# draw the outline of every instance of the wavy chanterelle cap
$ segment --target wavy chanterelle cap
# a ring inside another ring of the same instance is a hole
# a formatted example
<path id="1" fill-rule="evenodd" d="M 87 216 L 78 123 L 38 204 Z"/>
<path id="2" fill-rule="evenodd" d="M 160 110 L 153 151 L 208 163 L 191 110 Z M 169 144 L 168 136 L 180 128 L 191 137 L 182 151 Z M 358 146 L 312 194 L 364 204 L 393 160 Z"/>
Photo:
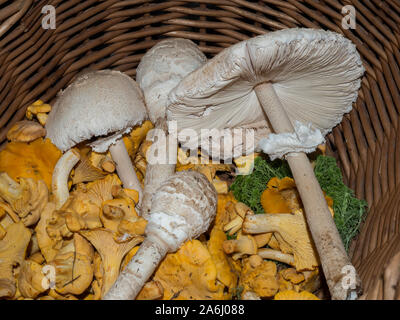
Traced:
<path id="1" fill-rule="evenodd" d="M 164 117 L 167 101 L 168 94 L 185 76 L 203 65 L 207 60 L 205 56 L 193 42 L 187 39 L 177 38 L 169 38 L 158 43 L 147 52 L 142 58 L 137 68 L 136 79 L 144 94 L 149 113 L 150 119 L 154 124 L 159 117 Z"/>
<path id="2" fill-rule="evenodd" d="M 117 280 L 105 296 L 103 300 L 123 300 L 134 299 L 167 253 L 177 251 L 184 242 L 198 237 L 208 229 L 216 214 L 217 198 L 217 193 L 214 187 L 203 174 L 191 171 L 184 171 L 175 174 L 163 182 L 152 198 L 152 206 L 145 232 L 146 238 L 133 258 L 119 276 Z"/>
<path id="3" fill-rule="evenodd" d="M 57 147 L 63 151 L 67 150 L 79 143 L 94 137 L 103 137 L 90 144 L 96 152 L 106 152 L 108 147 L 125 133 L 130 131 L 132 127 L 140 123 L 147 117 L 147 113 L 142 92 L 136 82 L 124 73 L 110 70 L 102 70 L 86 73 L 78 77 L 73 83 L 60 93 L 46 123 L 47 136 Z"/>
<path id="4" fill-rule="evenodd" d="M 175 251 L 179 248 L 183 241 L 194 239 L 206 232 L 215 216 L 217 203 L 217 194 L 214 187 L 203 174 L 193 171 L 183 171 L 177 173 L 173 176 L 164 182 L 154 195 L 152 199 L 152 205 L 146 230 L 147 235 L 151 235 L 160 236 L 162 240 L 168 243 L 171 251 Z"/>
<path id="5" fill-rule="evenodd" d="M 360 85 L 360 79 L 364 71 L 360 57 L 353 43 L 339 34 L 321 30 L 296 28 L 273 32 L 241 42 L 224 50 L 200 68 L 183 79 L 177 87 L 170 93 L 167 112 L 169 119 L 177 120 L 179 128 L 233 128 L 251 124 L 268 127 L 267 121 L 254 89 L 259 84 L 266 82 L 272 83 L 273 87 L 292 123 L 297 120 L 305 124 L 312 123 L 313 127 L 325 134 L 341 121 L 343 114 L 350 111 Z"/>

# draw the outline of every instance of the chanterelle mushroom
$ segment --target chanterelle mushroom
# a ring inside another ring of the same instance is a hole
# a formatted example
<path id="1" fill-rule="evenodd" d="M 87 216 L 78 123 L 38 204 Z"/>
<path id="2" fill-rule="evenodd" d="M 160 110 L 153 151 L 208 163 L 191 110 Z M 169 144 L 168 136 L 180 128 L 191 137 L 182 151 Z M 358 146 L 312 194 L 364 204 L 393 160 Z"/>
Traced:
<path id="1" fill-rule="evenodd" d="M 74 174 L 72 179 L 72 183 L 75 185 L 82 182 L 89 182 L 97 180 L 105 177 L 106 173 L 94 166 L 92 164 L 90 160 L 87 155 L 88 154 L 83 154 L 82 150 L 81 149 L 80 161 L 79 163 L 74 170 Z"/>
<path id="2" fill-rule="evenodd" d="M 239 43 L 224 50 L 202 67 L 185 77 L 170 94 L 167 115 L 185 127 L 202 128 L 206 123 L 208 128 L 229 128 L 258 123 L 268 129 L 268 120 L 277 134 L 271 134 L 258 145 L 273 158 L 285 156 L 291 168 L 299 192 L 305 208 L 307 221 L 320 257 L 325 276 L 333 299 L 345 299 L 360 289 L 359 279 L 355 289 L 343 289 L 341 269 L 345 266 L 351 264 L 346 252 L 310 163 L 305 153 L 312 151 L 323 141 L 323 136 L 341 121 L 343 114 L 350 111 L 360 85 L 360 79 L 364 71 L 360 57 L 354 45 L 340 34 L 327 31 L 311 29 L 285 29 L 256 37 Z"/>
<path id="3" fill-rule="evenodd" d="M 143 241 L 143 237 L 139 236 L 133 237 L 124 242 L 120 243 L 114 242 L 113 233 L 106 229 L 94 229 L 96 230 L 91 230 L 79 231 L 85 238 L 89 240 L 99 253 L 101 257 L 104 272 L 102 286 L 102 297 L 106 294 L 117 278 L 119 274 L 121 263 L 125 255 L 134 247 Z"/>
<path id="4" fill-rule="evenodd" d="M 17 265 L 21 265 L 25 257 L 25 255 L 31 236 L 30 230 L 25 227 L 22 222 L 11 224 L 7 229 L 7 234 L 0 242 L 0 297 L 13 297 L 16 291 L 16 287 L 13 272 L 13 268 Z"/>
<path id="5" fill-rule="evenodd" d="M 257 244 L 254 238 L 250 235 L 244 235 L 240 233 L 237 238 L 236 240 L 225 240 L 223 244 L 223 249 L 226 254 L 230 254 L 236 252 L 241 254 L 236 256 L 238 257 L 246 254 L 248 255 L 257 254 Z"/>
<path id="6" fill-rule="evenodd" d="M 243 259 L 243 268 L 241 274 L 240 281 L 239 285 L 243 286 L 243 295 L 248 291 L 253 292 L 260 297 L 264 297 L 266 298 L 271 297 L 275 295 L 279 288 L 278 282 L 276 278 L 277 270 L 276 264 L 274 262 L 268 261 L 263 260 L 260 264 L 256 266 L 252 266 L 249 258 Z"/>
<path id="7" fill-rule="evenodd" d="M 217 280 L 218 269 L 210 253 L 207 249 L 205 245 L 198 240 L 186 241 L 177 252 L 172 254 L 168 254 L 159 266 L 156 271 L 153 279 L 160 282 L 164 290 L 163 300 L 223 300 L 229 298 L 229 294 L 224 293 L 225 286 Z"/>
<path id="8" fill-rule="evenodd" d="M 18 183 L 9 177 L 7 173 L 2 172 L 0 175 L 0 199 L 4 199 L 18 215 L 22 220 L 25 226 L 29 226 L 35 224 L 39 219 L 41 213 L 48 201 L 48 188 L 43 180 L 36 181 L 30 178 L 20 178 Z"/>
<path id="9" fill-rule="evenodd" d="M 43 266 L 35 261 L 28 259 L 23 262 L 21 268 L 18 278 L 18 288 L 22 296 L 28 298 L 35 298 L 41 293 L 47 290 L 46 286 L 43 285 L 43 281 L 46 280 L 43 271 Z"/>
<path id="10" fill-rule="evenodd" d="M 184 241 L 198 237 L 207 230 L 216 213 L 217 197 L 215 189 L 205 176 L 196 172 L 179 172 L 166 180 L 153 196 L 151 212 L 148 218 L 148 223 L 146 229 L 146 238 L 136 254 L 126 267 L 104 298 L 105 300 L 124 299 L 134 299 L 153 272 L 163 257 L 169 252 L 176 252 Z"/>
<path id="11" fill-rule="evenodd" d="M 88 241 L 83 237 L 77 233 L 75 233 L 72 240 L 64 242 L 63 247 L 58 252 L 54 259 L 50 264 L 55 268 L 56 280 L 56 286 L 55 290 L 59 293 L 64 295 L 69 293 L 74 294 L 80 294 L 86 290 L 92 282 L 93 274 L 93 268 L 94 250 Z"/>
<path id="12" fill-rule="evenodd" d="M 275 295 L 274 300 L 320 300 L 320 299 L 311 293 L 307 291 L 295 292 L 297 291 L 290 290 L 286 290 L 280 292 Z"/>
<path id="13" fill-rule="evenodd" d="M 13 179 L 17 181 L 20 178 L 32 178 L 37 181 L 44 180 L 49 190 L 51 189 L 52 173 L 57 162 L 61 156 L 61 153 L 54 144 L 48 139 L 43 140 L 40 138 L 30 143 L 16 142 L 7 143 L 4 149 L 0 153 L 0 172 L 5 172 Z"/>
<path id="14" fill-rule="evenodd" d="M 39 123 L 32 121 L 25 120 L 17 122 L 8 132 L 7 135 L 7 139 L 11 141 L 24 142 L 30 142 L 42 137 L 46 136 L 46 131 Z"/>
<path id="15" fill-rule="evenodd" d="M 60 239 L 54 239 L 48 235 L 47 230 L 48 224 L 55 210 L 55 206 L 53 202 L 49 202 L 44 209 L 42 213 L 39 221 L 35 228 L 36 236 L 37 234 L 38 244 L 42 254 L 48 262 L 54 259 L 55 255 L 56 255 L 60 245 L 56 245 L 59 241 L 60 243 Z"/>
<path id="16" fill-rule="evenodd" d="M 27 119 L 32 120 L 35 115 L 39 121 L 41 125 L 44 125 L 46 121 L 47 117 L 47 113 L 49 113 L 52 109 L 51 105 L 45 103 L 41 100 L 37 100 L 31 105 L 27 107 L 26 113 L 25 115 Z"/>
<path id="17" fill-rule="evenodd" d="M 214 227 L 211 231 L 209 240 L 207 244 L 207 248 L 216 267 L 216 279 L 223 284 L 229 291 L 232 295 L 234 289 L 237 285 L 238 275 L 234 271 L 232 267 L 229 262 L 228 258 L 223 250 L 223 243 L 227 238 L 225 233 L 219 227 L 214 225 Z"/>
<path id="18" fill-rule="evenodd" d="M 162 298 L 164 294 L 164 290 L 160 282 L 152 280 L 146 283 L 141 291 L 137 297 L 136 300 L 154 300 Z"/>
<path id="19" fill-rule="evenodd" d="M 122 139 L 122 135 L 129 132 L 134 126 L 141 123 L 147 116 L 146 108 L 144 102 L 142 93 L 135 81 L 128 76 L 118 71 L 104 70 L 86 73 L 80 76 L 60 94 L 46 122 L 47 136 L 60 150 L 65 151 L 82 142 L 97 137 L 90 145 L 95 152 L 105 152 L 109 149 L 113 160 L 116 164 L 118 173 L 125 187 L 137 190 L 141 194 L 141 187 Z"/>
<path id="20" fill-rule="evenodd" d="M 206 62 L 206 57 L 192 41 L 186 39 L 174 38 L 169 38 L 158 43 L 145 54 L 138 65 L 136 77 L 138 83 L 143 91 L 146 103 L 149 113 L 150 120 L 155 123 L 158 130 L 168 131 L 165 121 L 165 114 L 168 94 L 185 76 L 202 65 Z M 166 150 L 167 163 L 149 163 L 147 167 L 144 185 L 144 195 L 142 209 L 142 214 L 145 218 L 150 211 L 151 203 L 151 199 L 155 191 L 161 184 L 165 180 L 175 172 L 175 161 L 169 158 L 170 151 Z M 173 149 L 172 145 L 168 144 L 167 148 Z M 148 140 L 153 140 L 155 137 L 148 137 Z"/>
<path id="21" fill-rule="evenodd" d="M 279 243 L 282 252 L 292 254 L 294 255 L 294 264 L 298 271 L 311 270 L 318 266 L 318 259 L 314 251 L 312 243 L 308 233 L 306 222 L 301 212 L 297 212 L 293 214 L 267 214 L 247 215 L 243 224 L 243 231 L 251 234 L 258 233 L 273 232 Z"/>
<path id="22" fill-rule="evenodd" d="M 67 200 L 59 211 L 65 216 L 66 224 L 69 230 L 73 232 L 76 232 L 82 229 L 92 229 L 99 228 L 103 226 L 101 213 L 102 209 L 102 204 L 113 199 L 112 191 L 114 187 L 120 187 L 121 182 L 115 174 L 108 175 L 104 178 L 87 184 L 78 186 L 70 195 Z M 132 210 L 134 210 L 134 204 L 132 204 Z M 104 224 L 107 229 L 108 225 Z"/>

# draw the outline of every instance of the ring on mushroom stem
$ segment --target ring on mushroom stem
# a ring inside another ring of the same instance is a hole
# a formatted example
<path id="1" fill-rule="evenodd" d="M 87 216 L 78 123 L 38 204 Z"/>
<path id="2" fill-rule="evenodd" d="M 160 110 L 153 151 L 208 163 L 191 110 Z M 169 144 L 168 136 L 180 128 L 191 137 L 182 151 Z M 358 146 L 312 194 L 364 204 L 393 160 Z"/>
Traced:
<path id="1" fill-rule="evenodd" d="M 197 172 L 184 171 L 177 173 L 162 183 L 161 187 L 155 193 L 152 200 L 152 206 L 146 229 L 146 238 L 133 258 L 120 274 L 117 280 L 105 296 L 103 300 L 125 300 L 134 299 L 157 267 L 159 263 L 168 252 L 175 252 L 185 241 L 196 238 L 207 230 L 215 216 L 217 204 L 217 194 L 213 186 L 204 175 Z"/>
<path id="2" fill-rule="evenodd" d="M 142 92 L 134 80 L 121 72 L 108 70 L 88 72 L 81 75 L 59 95 L 48 117 L 46 124 L 47 136 L 60 150 L 65 151 L 84 141 L 88 143 L 94 151 L 101 153 L 109 150 L 116 165 L 117 172 L 125 188 L 138 190 L 139 194 L 139 205 L 142 198 L 142 189 L 121 136 L 127 133 L 135 126 L 147 119 L 147 113 Z M 88 141 L 93 138 L 98 138 L 94 141 Z"/>
<path id="3" fill-rule="evenodd" d="M 321 190 L 305 152 L 311 152 L 323 141 L 323 137 L 336 125 L 341 122 L 343 114 L 350 111 L 357 96 L 364 70 L 359 54 L 351 41 L 336 33 L 322 30 L 308 29 L 286 29 L 268 33 L 236 44 L 222 51 L 204 65 L 184 78 L 170 93 L 167 114 L 169 119 L 178 121 L 178 130 L 185 128 L 215 128 L 219 129 L 243 127 L 264 128 L 267 134 L 259 143 L 259 147 L 273 159 L 286 156 L 290 166 L 305 209 L 307 222 L 317 249 L 332 299 L 347 299 L 360 291 L 360 282 L 358 276 L 356 289 L 343 288 L 341 279 L 346 275 L 341 273 L 344 266 L 351 264 Z M 268 134 L 273 129 L 277 134 Z"/>

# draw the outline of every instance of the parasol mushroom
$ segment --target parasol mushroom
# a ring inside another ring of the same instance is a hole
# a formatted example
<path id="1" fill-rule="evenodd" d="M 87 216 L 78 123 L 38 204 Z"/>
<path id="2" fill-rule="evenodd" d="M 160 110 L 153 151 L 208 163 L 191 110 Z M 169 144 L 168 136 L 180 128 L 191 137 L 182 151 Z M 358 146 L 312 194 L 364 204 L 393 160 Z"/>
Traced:
<path id="1" fill-rule="evenodd" d="M 165 135 L 167 133 L 165 112 L 167 103 L 167 98 L 170 91 L 188 74 L 204 64 L 207 61 L 205 56 L 192 41 L 186 39 L 176 38 L 170 38 L 160 42 L 150 49 L 143 57 L 138 65 L 136 77 L 138 83 L 144 94 L 146 105 L 148 109 L 150 119 L 155 125 L 157 130 L 163 130 Z M 175 173 L 175 161 L 169 158 L 170 151 L 175 152 L 172 145 L 168 143 L 165 151 L 168 159 L 167 163 L 149 163 L 146 170 L 146 174 L 144 184 L 144 193 L 141 211 L 143 216 L 146 217 L 150 210 L 152 196 L 161 183 Z M 148 140 L 152 140 L 155 138 L 148 136 Z"/>
<path id="2" fill-rule="evenodd" d="M 149 215 L 146 230 L 146 238 L 133 258 L 125 268 L 103 299 L 108 300 L 125 300 L 134 299 L 167 253 L 177 251 L 184 242 L 198 237 L 208 229 L 215 216 L 217 203 L 217 193 L 205 176 L 197 172 L 178 172 L 165 181 L 153 196 L 151 211 Z"/>
<path id="3" fill-rule="evenodd" d="M 320 257 L 325 276 L 333 299 L 346 299 L 355 295 L 360 289 L 359 279 L 355 290 L 342 288 L 342 268 L 347 265 L 351 265 L 317 180 L 305 152 L 312 152 L 323 140 L 323 136 L 341 121 L 343 114 L 350 111 L 357 95 L 364 69 L 359 55 L 354 45 L 341 35 L 333 32 L 311 29 L 287 29 L 266 34 L 244 41 L 224 50 L 203 66 L 183 79 L 180 84 L 169 94 L 168 117 L 178 121 L 178 129 L 182 126 L 196 128 L 234 128 L 252 124 L 274 129 L 276 134 L 270 134 L 258 144 L 273 159 L 277 157 L 286 157 L 291 169 L 306 212 L 307 222 Z"/>
<path id="4" fill-rule="evenodd" d="M 90 140 L 89 144 L 95 152 L 103 153 L 109 150 L 125 188 L 138 190 L 141 199 L 142 189 L 122 139 L 122 135 L 128 133 L 136 125 L 146 119 L 147 113 L 142 93 L 135 81 L 121 72 L 108 70 L 100 70 L 86 73 L 80 76 L 60 94 L 50 114 L 46 123 L 47 136 L 60 150 L 65 151 L 82 142 Z M 93 142 L 92 138 L 97 138 Z"/>
<path id="5" fill-rule="evenodd" d="M 206 57 L 192 41 L 180 38 L 170 38 L 159 42 L 148 51 L 142 58 L 137 68 L 136 79 L 143 92 L 149 113 L 149 118 L 155 124 L 160 117 L 164 119 L 168 95 L 173 88 L 187 75 L 203 65 L 206 61 Z"/>

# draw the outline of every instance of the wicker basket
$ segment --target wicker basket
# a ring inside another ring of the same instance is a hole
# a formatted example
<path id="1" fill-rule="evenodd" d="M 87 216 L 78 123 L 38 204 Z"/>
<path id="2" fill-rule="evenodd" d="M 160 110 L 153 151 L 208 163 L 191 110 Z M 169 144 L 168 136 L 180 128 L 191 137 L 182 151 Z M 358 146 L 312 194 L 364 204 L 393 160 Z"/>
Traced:
<path id="1" fill-rule="evenodd" d="M 396 0 L 271 0 L 248 1 L 239 0 L 169 1 L 134 0 L 119 1 L 115 0 L 0 0 L 0 144 L 4 144 L 6 133 L 13 124 L 24 116 L 26 107 L 38 98 L 52 103 L 58 91 L 68 85 L 76 74 L 85 69 L 116 69 L 135 77 L 135 68 L 146 50 L 165 37 L 181 37 L 194 40 L 209 57 L 236 42 L 264 33 L 284 28 L 301 27 L 329 29 L 343 34 L 355 43 L 362 57 L 366 71 L 359 94 L 359 98 L 353 109 L 333 131 L 328 137 L 328 151 L 338 159 L 343 172 L 345 183 L 355 190 L 358 197 L 367 199 L 370 211 L 359 236 L 353 243 L 351 251 L 353 261 L 362 279 L 367 299 L 383 299 L 385 290 L 384 271 L 386 266 L 400 249 L 400 129 L 398 118 L 400 111 L 400 3 Z M 56 7 L 56 29 L 42 29 L 42 19 L 47 15 L 41 11 L 46 4 Z M 342 8 L 347 5 L 352 5 L 356 13 L 356 29 L 347 29 L 342 26 L 344 15 Z"/>

